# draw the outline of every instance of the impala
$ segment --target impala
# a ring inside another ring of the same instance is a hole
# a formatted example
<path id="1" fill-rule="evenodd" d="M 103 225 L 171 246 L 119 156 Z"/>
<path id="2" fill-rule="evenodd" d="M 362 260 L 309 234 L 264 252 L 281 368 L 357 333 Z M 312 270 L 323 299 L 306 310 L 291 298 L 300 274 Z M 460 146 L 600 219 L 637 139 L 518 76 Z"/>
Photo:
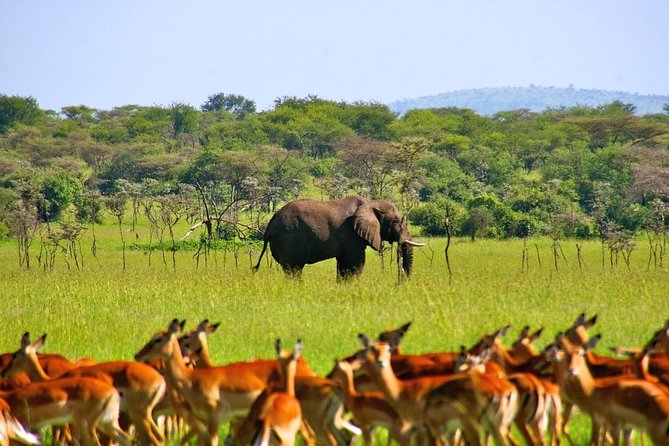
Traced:
<path id="1" fill-rule="evenodd" d="M 46 333 L 34 342 L 30 343 L 29 333 L 25 333 L 22 340 L 22 349 L 16 352 L 11 363 L 7 368 L 26 373 L 32 381 L 46 381 L 55 378 L 80 378 L 87 377 L 102 380 L 114 386 L 122 396 L 121 405 L 121 412 L 127 412 L 130 422 L 134 425 L 138 435 L 138 440 L 143 444 L 150 443 L 159 446 L 163 441 L 162 434 L 153 419 L 152 414 L 153 409 L 165 393 L 166 386 L 165 381 L 159 373 L 148 365 L 133 361 L 117 361 L 107 362 L 81 367 L 72 368 L 61 375 L 48 375 L 41 365 L 36 352 L 43 347 L 46 337 Z"/>
<path id="2" fill-rule="evenodd" d="M 662 353 L 669 356 L 669 320 L 667 320 L 662 328 L 661 328 L 654 334 L 653 339 L 655 347 L 654 348 L 654 352 Z"/>
<path id="3" fill-rule="evenodd" d="M 278 338 L 275 343 L 275 347 L 281 371 L 281 384 L 269 386 L 257 399 L 252 406 L 247 416 L 239 429 L 237 441 L 242 445 L 263 446 L 269 446 L 271 440 L 274 435 L 282 446 L 294 446 L 296 435 L 302 423 L 302 413 L 300 404 L 295 395 L 295 377 L 297 366 L 297 361 L 301 354 L 303 347 L 301 340 L 297 341 L 291 353 L 281 350 L 281 342 Z"/>
<path id="4" fill-rule="evenodd" d="M 631 359 L 625 359 L 623 360 L 605 356 L 598 355 L 586 349 L 586 359 L 591 372 L 596 378 L 611 376 L 629 375 L 634 374 L 634 365 Z M 593 326 L 597 319 L 597 315 L 586 321 L 581 313 L 571 328 L 565 331 L 565 335 L 572 345 L 582 346 L 588 342 L 589 338 L 587 330 Z M 665 354 L 658 353 L 650 356 L 648 367 L 649 372 L 657 377 L 664 383 L 669 383 L 669 360 Z M 653 351 L 662 351 L 660 346 L 666 333 L 669 328 L 663 328 L 655 333 L 649 344 L 653 342 L 654 346 Z"/>
<path id="5" fill-rule="evenodd" d="M 313 444 L 316 440 L 320 443 L 331 445 L 344 444 L 348 443 L 340 429 L 344 428 L 354 435 L 360 435 L 360 430 L 343 418 L 343 406 L 339 391 L 335 383 L 328 379 L 317 376 L 307 365 L 303 358 L 298 357 L 298 369 L 295 380 L 296 393 L 302 407 L 303 419 L 309 426 L 302 430 L 302 435 L 308 444 Z M 208 348 L 207 336 L 215 332 L 219 324 L 210 325 L 207 320 L 202 320 L 196 329 L 179 339 L 183 354 L 189 356 L 197 368 L 214 367 Z M 277 360 L 264 362 L 278 366 Z"/>
<path id="6" fill-rule="evenodd" d="M 453 373 L 457 353 L 443 352 L 416 354 L 405 354 L 399 353 L 401 340 L 412 323 L 408 323 L 398 328 L 381 332 L 378 339 L 392 345 L 391 365 L 396 376 L 401 379 L 408 379 L 432 376 L 439 376 Z M 354 384 L 357 391 L 376 391 L 380 390 L 367 374 L 364 367 L 356 368 Z M 349 362 L 353 362 L 360 356 L 364 354 L 364 350 L 356 352 L 342 360 Z"/>
<path id="7" fill-rule="evenodd" d="M 457 373 L 453 378 L 430 392 L 426 397 L 425 416 L 426 422 L 435 437 L 439 438 L 454 427 L 460 428 L 467 444 L 479 444 L 481 430 L 486 434 L 486 444 L 489 436 L 492 436 L 497 444 L 515 444 L 510 437 L 510 426 L 516 415 L 518 403 L 518 391 L 512 383 L 505 378 L 504 370 L 496 363 L 489 361 L 491 351 L 487 348 L 479 355 L 471 355 L 463 345 L 455 367 Z M 535 444 L 532 438 L 530 444 Z"/>
<path id="8" fill-rule="evenodd" d="M 625 432 L 625 443 L 630 444 L 630 431 L 626 428 L 630 426 L 647 432 L 655 445 L 669 446 L 669 395 L 654 384 L 645 380 L 625 376 L 597 379 L 590 373 L 585 353 L 599 341 L 600 336 L 595 336 L 583 346 L 573 346 L 565 336 L 558 336 L 558 344 L 553 351 L 556 376 L 563 390 L 574 403 L 591 416 L 593 426 L 591 444 L 598 444 L 600 427 L 609 427 L 614 437 L 614 442 L 618 443 L 621 430 Z"/>
<path id="9" fill-rule="evenodd" d="M 42 373 L 34 376 L 38 381 L 2 395 L 10 406 L 12 412 L 23 425 L 32 429 L 48 426 L 71 424 L 73 439 L 85 445 L 100 445 L 96 429 L 107 435 L 113 440 L 125 445 L 131 445 L 128 436 L 119 426 L 118 421 L 120 406 L 120 396 L 118 391 L 110 384 L 102 380 L 86 377 L 49 380 L 40 367 Z M 3 376 L 10 376 L 18 371 L 16 359 L 29 355 L 35 356 L 37 346 L 29 343 L 29 336 L 23 335 L 21 348 L 13 356 L 12 360 L 3 371 Z"/>
<path id="10" fill-rule="evenodd" d="M 543 444 L 544 433 L 548 429 L 551 435 L 550 444 L 558 444 L 562 407 L 558 387 L 549 380 L 529 372 L 539 354 L 532 343 L 543 333 L 541 329 L 531 335 L 527 326 L 523 328 L 518 339 L 513 344 L 513 349 L 509 352 L 500 340 L 508 331 L 510 327 L 506 326 L 493 333 L 486 335 L 469 351 L 478 355 L 483 351 L 488 351 L 490 355 L 490 364 L 500 364 L 507 379 L 518 389 L 519 405 L 515 420 L 516 425 L 528 444 Z"/>
<path id="11" fill-rule="evenodd" d="M 345 407 L 351 412 L 353 420 L 361 429 L 365 445 L 372 445 L 372 435 L 375 428 L 379 426 L 388 429 L 390 437 L 403 446 L 409 446 L 412 432 L 409 424 L 405 423 L 393 408 L 386 400 L 382 393 L 373 391 L 359 392 L 354 387 L 354 373 L 352 365 L 346 361 L 335 361 L 334 367 L 328 377 L 337 383 L 343 391 Z"/>
<path id="12" fill-rule="evenodd" d="M 517 394 L 513 385 L 491 374 L 479 374 L 473 377 L 468 374 L 456 374 L 437 376 L 430 376 L 401 380 L 394 374 L 391 362 L 391 356 L 394 346 L 386 342 L 377 341 L 373 342 L 363 334 L 358 336 L 366 350 L 359 356 L 370 377 L 383 393 L 386 399 L 402 418 L 414 428 L 419 444 L 430 444 L 433 435 L 438 442 L 443 432 L 441 427 L 453 420 L 470 433 L 469 438 L 473 436 L 473 429 L 466 429 L 471 425 L 470 420 L 488 412 L 489 407 L 482 408 L 480 404 L 483 399 L 473 395 L 487 395 L 494 393 L 494 398 L 498 398 L 500 410 L 503 414 L 499 424 L 495 426 L 496 431 L 491 434 L 506 443 L 506 420 L 512 420 L 517 400 Z M 461 408 L 453 410 L 454 406 Z"/>
<path id="13" fill-rule="evenodd" d="M 136 355 L 136 359 L 142 361 L 156 359 L 165 360 L 168 385 L 185 401 L 191 416 L 187 420 L 203 441 L 212 444 L 218 444 L 218 428 L 221 423 L 238 416 L 245 416 L 253 403 L 277 373 L 278 369 L 278 361 L 255 361 L 201 369 L 189 369 L 186 365 L 178 343 L 178 336 L 182 334 L 185 321 L 180 322 L 175 319 L 169 324 L 168 329 L 155 335 Z"/>
<path id="14" fill-rule="evenodd" d="M 16 443 L 23 444 L 39 445 L 41 442 L 39 438 L 33 434 L 26 431 L 24 427 L 15 417 L 11 412 L 11 409 L 9 405 L 4 399 L 0 398 L 0 446 L 9 446 Z"/>

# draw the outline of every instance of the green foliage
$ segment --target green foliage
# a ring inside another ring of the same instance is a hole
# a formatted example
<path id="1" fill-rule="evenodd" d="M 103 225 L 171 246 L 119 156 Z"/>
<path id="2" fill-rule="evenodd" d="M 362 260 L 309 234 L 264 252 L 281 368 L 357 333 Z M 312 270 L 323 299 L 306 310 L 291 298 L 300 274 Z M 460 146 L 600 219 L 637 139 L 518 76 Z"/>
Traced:
<path id="1" fill-rule="evenodd" d="M 474 179 L 464 173 L 456 163 L 444 157 L 431 154 L 422 158 L 419 163 L 419 167 L 424 173 L 424 179 L 419 190 L 419 194 L 421 201 L 431 201 L 441 196 L 445 196 L 458 202 L 463 203 L 467 201 L 471 196 L 472 192 L 475 188 L 475 183 Z"/>
<path id="2" fill-rule="evenodd" d="M 446 235 L 446 230 L 445 221 L 448 209 L 449 215 L 449 221 L 452 233 L 460 233 L 462 225 L 465 219 L 466 211 L 464 207 L 452 201 L 440 199 L 439 200 L 421 204 L 411 209 L 408 215 L 409 220 L 412 224 L 420 226 L 423 234 L 433 236 L 441 236 Z"/>
<path id="3" fill-rule="evenodd" d="M 6 240 L 9 236 L 9 232 L 10 232 L 9 228 L 5 222 L 1 220 L 0 221 L 0 241 L 2 241 Z"/>
<path id="4" fill-rule="evenodd" d="M 0 94 L 0 134 L 6 133 L 12 128 L 19 124 L 28 125 L 36 124 L 39 120 L 45 116 L 45 113 L 40 109 L 36 99 L 29 97 L 11 96 Z"/>
<path id="5" fill-rule="evenodd" d="M 493 194 L 486 193 L 478 196 L 468 201 L 467 206 L 469 210 L 469 214 L 463 225 L 463 231 L 474 239 L 475 235 L 484 235 L 496 237 L 526 237 L 534 234 L 538 232 L 540 226 L 538 221 L 530 215 L 515 211 Z"/>
<path id="6" fill-rule="evenodd" d="M 234 114 L 241 119 L 247 115 L 256 113 L 256 106 L 255 102 L 240 95 L 217 93 L 213 95 L 210 95 L 205 103 L 201 107 L 202 112 L 216 112 L 222 110 L 224 110 Z"/>
<path id="7" fill-rule="evenodd" d="M 240 120 L 224 120 L 211 125 L 204 131 L 204 139 L 206 148 L 211 149 L 236 150 L 251 150 L 256 147 L 261 145 L 268 144 L 270 140 L 265 132 L 261 121 L 255 117 L 247 117 L 246 119 Z"/>
<path id="8" fill-rule="evenodd" d="M 64 173 L 46 177 L 43 181 L 41 188 L 42 199 L 37 204 L 39 218 L 43 221 L 54 221 L 58 219 L 62 213 L 74 200 L 77 195 L 82 193 L 82 185 L 78 180 Z"/>
<path id="9" fill-rule="evenodd" d="M 130 112 L 123 120 L 129 135 L 133 140 L 142 141 L 159 141 L 161 137 L 170 133 L 172 122 L 171 110 L 156 106 L 149 107 L 138 107 Z"/>
<path id="10" fill-rule="evenodd" d="M 181 103 L 175 103 L 170 107 L 171 127 L 174 137 L 183 133 L 192 133 L 196 131 L 198 122 L 198 111 L 190 105 Z"/>
<path id="11" fill-rule="evenodd" d="M 128 105 L 101 111 L 82 105 L 64 107 L 60 114 L 40 110 L 33 98 L 0 96 L 0 115 L 6 125 L 0 133 L 0 186 L 17 190 L 26 203 L 41 202 L 42 219 L 57 211 L 42 197 L 42 179 L 62 171 L 86 186 L 86 194 L 112 193 L 118 179 L 138 184 L 151 179 L 175 188 L 180 181 L 206 190 L 212 207 L 231 210 L 248 209 L 255 226 L 262 227 L 271 211 L 283 201 L 306 195 L 337 198 L 352 194 L 391 199 L 406 211 L 416 208 L 414 217 L 427 223 L 435 202 L 466 208 L 472 224 L 486 227 L 474 235 L 501 237 L 521 236 L 559 229 L 566 234 L 590 236 L 609 224 L 631 233 L 645 226 L 652 199 L 669 200 L 665 176 L 669 138 L 669 120 L 666 113 L 639 117 L 630 101 L 618 101 L 602 105 L 553 108 L 537 112 L 530 107 L 500 111 L 487 118 L 471 110 L 451 107 L 411 110 L 398 117 L 383 104 L 362 102 L 350 103 L 325 100 L 315 96 L 279 98 L 271 110 L 256 113 L 254 103 L 242 96 L 218 93 L 209 97 L 199 110 L 179 102 L 167 107 Z M 87 214 L 95 211 L 75 197 L 78 220 L 96 219 Z M 69 202 L 67 196 L 52 185 L 48 190 L 51 200 Z M 202 197 L 189 211 L 189 218 L 204 213 Z M 426 231 L 437 231 L 435 220 Z M 247 217 L 229 215 L 231 221 Z M 456 231 L 465 233 L 461 224 Z"/>

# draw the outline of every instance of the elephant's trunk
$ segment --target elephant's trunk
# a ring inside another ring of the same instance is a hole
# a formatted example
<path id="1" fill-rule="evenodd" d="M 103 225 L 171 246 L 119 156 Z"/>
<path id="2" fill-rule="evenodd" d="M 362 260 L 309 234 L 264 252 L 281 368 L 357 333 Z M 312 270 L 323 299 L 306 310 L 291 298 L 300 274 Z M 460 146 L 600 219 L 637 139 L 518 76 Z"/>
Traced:
<path id="1" fill-rule="evenodd" d="M 402 264 L 402 268 L 404 272 L 407 276 L 411 275 L 413 264 L 413 254 L 414 246 L 410 244 L 405 242 L 400 244 L 400 251 Z"/>

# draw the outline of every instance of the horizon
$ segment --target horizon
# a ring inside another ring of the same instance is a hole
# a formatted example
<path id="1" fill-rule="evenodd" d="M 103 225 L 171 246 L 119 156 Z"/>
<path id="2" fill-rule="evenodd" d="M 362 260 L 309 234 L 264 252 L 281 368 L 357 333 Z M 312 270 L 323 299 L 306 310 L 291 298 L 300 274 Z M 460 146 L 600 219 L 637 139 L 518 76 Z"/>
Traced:
<path id="1" fill-rule="evenodd" d="M 0 0 L 0 94 L 34 97 L 42 108 L 58 111 L 67 106 L 83 104 L 101 110 L 129 104 L 163 105 L 183 103 L 198 107 L 213 93 L 238 94 L 255 101 L 259 111 L 271 108 L 278 97 L 314 95 L 332 101 L 389 103 L 456 91 L 489 88 L 528 88 L 532 85 L 624 92 L 632 94 L 663 96 L 669 94 L 669 59 L 659 56 L 665 52 L 665 25 L 669 20 L 669 3 L 659 0 L 643 0 L 634 4 L 621 0 L 566 0 L 557 4 L 547 0 L 418 1 L 408 5 L 400 0 L 341 1 L 335 4 L 319 1 L 289 0 L 280 4 L 265 0 L 229 3 L 207 0 L 185 6 L 174 0 L 120 1 L 112 3 L 71 0 L 56 3 Z"/>
<path id="2" fill-rule="evenodd" d="M 650 93 L 646 94 L 634 92 L 615 90 L 606 90 L 594 88 L 582 88 L 572 85 L 565 87 L 536 85 L 532 84 L 528 86 L 514 86 L 482 87 L 462 89 L 441 92 L 417 97 L 396 99 L 392 101 L 383 103 L 378 101 L 361 101 L 371 103 L 378 103 L 389 106 L 392 110 L 392 106 L 406 102 L 418 101 L 429 98 L 434 98 L 444 95 L 463 92 L 488 90 L 523 89 L 564 90 L 585 91 L 635 96 L 651 98 L 657 97 L 669 100 L 669 94 L 656 94 Z M 76 103 L 65 105 L 63 107 L 74 106 L 87 106 L 95 110 L 106 111 L 121 107 L 133 105 L 140 107 L 168 107 L 173 104 L 182 103 L 174 101 L 167 104 L 161 104 L 154 102 L 148 104 L 130 103 L 118 104 L 114 105 L 109 108 L 97 108 L 85 103 Z M 317 95 L 310 95 L 308 94 L 303 97 L 315 96 L 319 99 L 327 100 L 331 100 L 335 102 L 354 103 L 359 101 L 355 100 L 351 101 L 323 98 Z M 37 102 L 42 110 L 60 113 L 62 109 L 44 108 L 40 102 L 39 98 L 33 97 Z M 201 105 L 206 102 L 207 98 L 203 98 L 202 102 L 198 104 L 183 103 L 189 105 L 199 110 Z M 22 96 L 8 92 L 0 91 L 0 95 L 15 96 Z M 268 108 L 261 110 L 257 110 L 260 112 L 273 110 L 273 105 Z M 278 99 L 288 96 L 275 96 Z M 253 101 L 253 98 L 247 97 L 245 98 Z"/>

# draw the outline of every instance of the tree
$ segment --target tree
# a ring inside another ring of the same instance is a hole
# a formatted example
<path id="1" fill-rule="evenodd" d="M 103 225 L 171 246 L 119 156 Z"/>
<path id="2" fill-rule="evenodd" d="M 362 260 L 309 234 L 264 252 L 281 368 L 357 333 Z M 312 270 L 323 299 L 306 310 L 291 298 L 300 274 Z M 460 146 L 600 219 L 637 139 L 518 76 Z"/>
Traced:
<path id="1" fill-rule="evenodd" d="M 77 106 L 66 106 L 61 109 L 62 114 L 68 119 L 74 121 L 79 125 L 83 125 L 87 123 L 91 123 L 95 121 L 95 115 L 96 109 L 89 107 L 85 105 L 79 105 Z"/>
<path id="2" fill-rule="evenodd" d="M 240 95 L 218 93 L 208 97 L 207 101 L 200 107 L 201 111 L 206 112 L 216 112 L 221 110 L 225 110 L 236 115 L 241 119 L 250 114 L 256 114 L 256 106 L 255 102 Z"/>
<path id="3" fill-rule="evenodd" d="M 0 134 L 6 133 L 17 124 L 32 125 L 38 122 L 40 118 L 44 117 L 45 113 L 40 109 L 36 100 L 32 97 L 27 97 L 0 95 Z"/>
<path id="4" fill-rule="evenodd" d="M 62 213 L 74 200 L 76 196 L 80 194 L 82 190 L 81 182 L 64 173 L 45 178 L 41 189 L 42 199 L 37 202 L 38 214 L 41 221 L 54 221 L 58 219 Z"/>
<path id="5" fill-rule="evenodd" d="M 418 200 L 419 179 L 420 181 L 424 173 L 419 165 L 419 161 L 427 150 L 428 142 L 423 138 L 405 138 L 397 143 L 391 143 L 394 151 L 391 156 L 394 158 L 393 163 L 395 167 L 395 177 L 394 181 L 398 188 L 400 193 L 401 203 L 402 208 L 409 210 Z"/>
<path id="6" fill-rule="evenodd" d="M 337 146 L 337 155 L 342 161 L 342 174 L 351 180 L 351 187 L 359 194 L 375 198 L 383 198 L 391 184 L 395 160 L 391 155 L 392 147 L 387 143 L 360 137 L 352 137 L 339 142 Z"/>
<path id="7" fill-rule="evenodd" d="M 469 235 L 474 242 L 477 235 L 486 235 L 490 226 L 493 222 L 493 215 L 487 208 L 480 206 L 481 207 L 476 207 L 470 210 L 468 216 L 464 221 L 461 228 Z"/>
<path id="8" fill-rule="evenodd" d="M 176 137 L 183 133 L 193 133 L 196 131 L 198 122 L 198 112 L 192 106 L 181 103 L 174 103 L 170 108 L 171 126 L 173 137 Z"/>

